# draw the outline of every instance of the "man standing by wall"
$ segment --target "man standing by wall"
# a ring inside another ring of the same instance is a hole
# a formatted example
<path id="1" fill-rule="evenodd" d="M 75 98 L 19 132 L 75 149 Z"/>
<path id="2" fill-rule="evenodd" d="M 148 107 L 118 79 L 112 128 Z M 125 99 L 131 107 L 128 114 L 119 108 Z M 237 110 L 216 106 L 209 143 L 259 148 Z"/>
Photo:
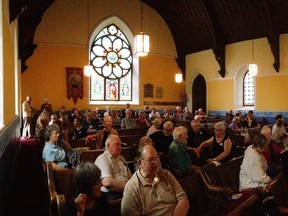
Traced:
<path id="1" fill-rule="evenodd" d="M 22 107 L 23 119 L 24 121 L 23 126 L 23 130 L 22 137 L 24 138 L 28 138 L 32 137 L 34 133 L 33 134 L 32 127 L 32 113 L 34 110 L 34 109 L 31 104 L 31 96 L 27 96 L 25 101 L 23 102 Z"/>

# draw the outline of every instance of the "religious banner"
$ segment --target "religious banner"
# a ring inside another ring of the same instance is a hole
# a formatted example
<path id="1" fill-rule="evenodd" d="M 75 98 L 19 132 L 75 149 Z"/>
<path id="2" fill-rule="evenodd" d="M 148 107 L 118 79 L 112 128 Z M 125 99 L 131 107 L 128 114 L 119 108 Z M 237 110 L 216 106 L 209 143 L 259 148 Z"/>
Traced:
<path id="1" fill-rule="evenodd" d="M 66 67 L 67 92 L 67 96 L 69 100 L 72 97 L 73 100 L 75 105 L 76 105 L 78 98 L 78 96 L 81 100 L 83 97 L 83 68 L 78 68 Z"/>

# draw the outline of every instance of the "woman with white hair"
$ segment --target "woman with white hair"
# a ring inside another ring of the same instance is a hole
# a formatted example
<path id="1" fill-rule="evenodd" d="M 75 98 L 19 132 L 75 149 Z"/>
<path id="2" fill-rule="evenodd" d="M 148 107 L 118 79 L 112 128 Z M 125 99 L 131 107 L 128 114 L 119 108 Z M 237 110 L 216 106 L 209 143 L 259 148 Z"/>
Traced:
<path id="1" fill-rule="evenodd" d="M 234 117 L 233 117 L 232 121 L 229 125 L 228 127 L 233 131 L 239 131 L 243 128 L 240 127 L 240 118 L 236 116 Z"/>
<path id="2" fill-rule="evenodd" d="M 232 143 L 229 137 L 226 133 L 225 130 L 226 128 L 224 123 L 222 122 L 217 122 L 214 127 L 215 135 L 209 139 L 200 144 L 200 146 L 194 149 L 195 152 L 199 159 L 200 153 L 204 148 L 211 147 L 211 157 L 205 161 L 209 163 L 216 162 L 224 163 L 234 158 L 235 156 L 236 148 Z"/>

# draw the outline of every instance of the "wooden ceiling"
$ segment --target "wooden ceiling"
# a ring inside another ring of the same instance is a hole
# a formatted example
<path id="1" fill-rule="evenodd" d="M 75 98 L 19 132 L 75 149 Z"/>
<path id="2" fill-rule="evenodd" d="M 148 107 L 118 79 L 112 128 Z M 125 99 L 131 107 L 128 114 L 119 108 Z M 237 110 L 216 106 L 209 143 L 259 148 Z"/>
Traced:
<path id="1" fill-rule="evenodd" d="M 225 45 L 246 40 L 258 38 L 267 37 L 271 47 L 271 51 L 274 57 L 274 67 L 276 71 L 279 71 L 280 62 L 279 57 L 279 34 L 288 33 L 288 16 L 286 15 L 288 10 L 288 0 L 140 0 L 157 11 L 167 24 L 173 36 L 176 46 L 178 57 L 176 60 L 181 70 L 185 73 L 185 55 L 209 49 L 212 49 L 220 68 L 219 72 L 222 77 L 225 77 Z M 36 46 L 33 42 L 34 34 L 37 27 L 41 21 L 42 16 L 46 10 L 55 0 L 10 0 L 10 21 L 13 21 L 17 16 L 19 19 L 19 57 L 22 61 L 22 72 L 26 69 L 25 62 L 33 53 Z"/>

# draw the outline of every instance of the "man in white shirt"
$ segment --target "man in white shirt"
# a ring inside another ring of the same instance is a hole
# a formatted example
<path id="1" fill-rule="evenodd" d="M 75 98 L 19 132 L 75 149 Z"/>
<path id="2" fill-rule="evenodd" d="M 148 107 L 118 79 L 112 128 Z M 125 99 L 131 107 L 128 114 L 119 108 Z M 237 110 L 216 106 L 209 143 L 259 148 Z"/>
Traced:
<path id="1" fill-rule="evenodd" d="M 109 200 L 117 199 L 123 196 L 123 192 L 125 185 L 131 177 L 131 172 L 128 166 L 127 166 L 125 158 L 121 154 L 120 156 L 121 150 L 121 141 L 118 135 L 110 134 L 107 139 L 105 143 L 106 150 L 102 154 L 97 157 L 95 164 L 101 169 L 102 177 L 102 185 L 101 189 L 106 195 Z"/>

